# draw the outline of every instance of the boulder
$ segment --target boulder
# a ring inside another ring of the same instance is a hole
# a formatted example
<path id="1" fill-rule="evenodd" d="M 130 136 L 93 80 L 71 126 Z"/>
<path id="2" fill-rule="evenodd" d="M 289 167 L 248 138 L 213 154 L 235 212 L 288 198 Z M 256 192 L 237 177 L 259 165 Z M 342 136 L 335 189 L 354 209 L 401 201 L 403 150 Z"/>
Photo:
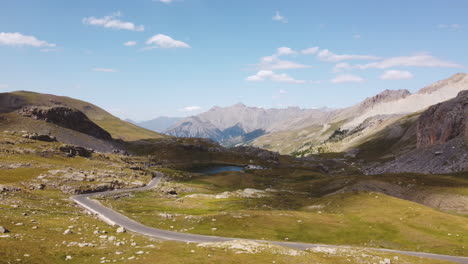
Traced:
<path id="1" fill-rule="evenodd" d="M 2 226 L 0 226 L 0 233 L 8 233 L 9 231 L 9 230 Z"/>
<path id="2" fill-rule="evenodd" d="M 127 230 L 123 227 L 121 226 L 117 228 L 116 232 L 119 233 L 125 233 L 126 231 Z"/>
<path id="3" fill-rule="evenodd" d="M 82 147 L 71 145 L 66 145 L 66 144 L 59 147 L 59 150 L 66 153 L 69 157 L 73 157 L 78 156 L 90 158 L 94 152 L 93 150 Z"/>
<path id="4" fill-rule="evenodd" d="M 33 183 L 29 185 L 29 189 L 32 190 L 43 190 L 45 187 L 45 185 L 41 183 Z"/>
<path id="5" fill-rule="evenodd" d="M 25 138 L 29 139 L 42 141 L 47 142 L 55 142 L 57 141 L 55 137 L 48 135 L 44 134 L 30 133 L 26 133 L 21 136 L 24 138 Z"/>

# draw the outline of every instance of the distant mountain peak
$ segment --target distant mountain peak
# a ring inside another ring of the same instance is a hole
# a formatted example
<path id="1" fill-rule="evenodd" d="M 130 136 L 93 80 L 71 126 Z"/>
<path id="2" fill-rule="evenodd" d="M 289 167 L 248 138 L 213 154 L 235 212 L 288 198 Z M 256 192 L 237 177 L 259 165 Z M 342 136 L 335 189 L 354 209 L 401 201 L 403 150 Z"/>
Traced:
<path id="1" fill-rule="evenodd" d="M 233 104 L 233 107 L 248 107 L 246 105 L 240 102 L 238 104 L 237 102 L 234 106 Z"/>
<path id="2" fill-rule="evenodd" d="M 466 73 L 457 73 L 446 79 L 437 82 L 433 84 L 427 86 L 423 88 L 418 91 L 419 94 L 429 94 L 444 88 L 444 87 L 455 84 L 456 83 L 460 83 L 464 81 L 468 82 L 468 74 Z"/>
<path id="3" fill-rule="evenodd" d="M 411 92 L 405 89 L 393 90 L 391 90 L 387 89 L 374 96 L 366 98 L 360 105 L 360 109 L 368 109 L 373 107 L 378 104 L 388 102 L 399 100 L 411 95 Z"/>

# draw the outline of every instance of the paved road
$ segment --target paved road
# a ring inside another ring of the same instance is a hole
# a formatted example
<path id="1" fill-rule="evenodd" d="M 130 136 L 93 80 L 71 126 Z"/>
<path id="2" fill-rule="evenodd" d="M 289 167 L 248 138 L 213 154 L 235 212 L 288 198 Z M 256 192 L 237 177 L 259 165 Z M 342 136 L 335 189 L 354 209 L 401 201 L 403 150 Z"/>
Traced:
<path id="1" fill-rule="evenodd" d="M 130 231 L 148 236 L 154 237 L 160 239 L 199 243 L 208 242 L 217 242 L 230 241 L 237 238 L 220 237 L 182 233 L 158 229 L 146 226 L 131 219 L 111 209 L 104 206 L 96 200 L 88 199 L 97 195 L 102 195 L 106 196 L 120 193 L 140 191 L 145 191 L 157 186 L 164 175 L 159 173 L 147 186 L 133 189 L 125 189 L 78 195 L 70 198 L 82 207 L 95 214 L 108 224 L 121 226 Z M 468 264 L 468 257 L 451 256 L 419 252 L 404 251 L 378 248 L 365 248 L 368 249 L 413 256 L 429 258 L 450 261 L 456 263 Z M 272 241 L 260 241 L 267 242 L 296 249 L 303 250 L 310 248 L 322 246 L 337 248 L 347 248 L 347 246 L 326 245 L 305 243 L 284 242 Z"/>

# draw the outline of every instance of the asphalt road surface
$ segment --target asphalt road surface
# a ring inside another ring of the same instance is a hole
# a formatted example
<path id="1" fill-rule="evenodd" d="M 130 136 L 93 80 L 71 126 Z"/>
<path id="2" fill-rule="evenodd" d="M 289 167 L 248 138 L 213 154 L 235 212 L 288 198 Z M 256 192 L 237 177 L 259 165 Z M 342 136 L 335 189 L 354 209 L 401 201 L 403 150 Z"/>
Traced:
<path id="1" fill-rule="evenodd" d="M 146 226 L 131 219 L 111 209 L 104 206 L 97 201 L 89 198 L 99 195 L 105 196 L 128 192 L 145 191 L 157 187 L 159 183 L 164 175 L 159 172 L 156 177 L 145 187 L 129 189 L 124 189 L 94 193 L 77 195 L 71 197 L 78 205 L 95 214 L 102 220 L 111 225 L 116 225 L 121 226 L 130 231 L 159 239 L 198 243 L 209 242 L 219 242 L 235 240 L 239 240 L 239 238 L 233 238 L 201 235 L 182 233 L 158 229 Z M 406 255 L 443 260 L 450 261 L 456 263 L 461 263 L 468 264 L 468 257 L 462 257 L 427 253 L 376 248 L 364 248 L 367 249 Z M 343 246 L 303 243 L 271 241 L 255 240 L 259 242 L 266 242 L 301 250 L 309 248 L 320 247 L 347 248 L 350 246 Z"/>

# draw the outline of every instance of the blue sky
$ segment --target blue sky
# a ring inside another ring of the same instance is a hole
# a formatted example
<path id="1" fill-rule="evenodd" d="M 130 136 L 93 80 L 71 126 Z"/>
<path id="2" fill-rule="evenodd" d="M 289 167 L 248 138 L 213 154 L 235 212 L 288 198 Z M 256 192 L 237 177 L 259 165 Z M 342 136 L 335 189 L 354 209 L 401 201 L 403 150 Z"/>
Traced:
<path id="1" fill-rule="evenodd" d="M 468 2 L 463 0 L 368 1 L 244 0 L 133 0 L 68 1 L 58 0 L 1 0 L 0 8 L 0 91 L 28 90 L 69 96 L 91 102 L 122 118 L 145 120 L 162 115 L 185 116 L 207 110 L 215 105 L 224 106 L 242 102 L 249 106 L 270 107 L 300 106 L 305 108 L 326 106 L 331 107 L 349 106 L 386 89 L 406 89 L 413 91 L 458 72 L 468 72 Z"/>

